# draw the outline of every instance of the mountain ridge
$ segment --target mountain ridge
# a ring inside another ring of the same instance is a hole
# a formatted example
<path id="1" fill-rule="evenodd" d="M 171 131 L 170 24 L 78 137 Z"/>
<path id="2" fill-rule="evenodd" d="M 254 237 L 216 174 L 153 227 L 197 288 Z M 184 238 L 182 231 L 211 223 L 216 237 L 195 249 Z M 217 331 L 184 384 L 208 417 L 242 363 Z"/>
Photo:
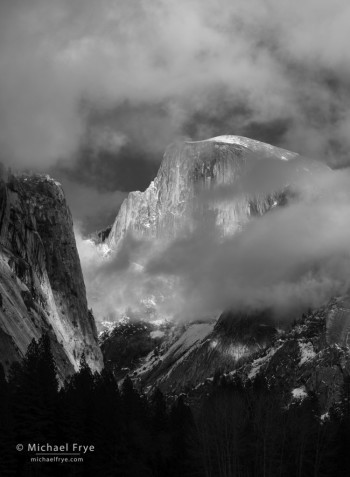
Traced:
<path id="1" fill-rule="evenodd" d="M 202 141 L 186 141 L 172 144 L 167 148 L 157 175 L 144 192 L 136 191 L 130 193 L 123 203 L 109 233 L 101 241 L 111 249 L 116 249 L 129 230 L 137 236 L 146 237 L 172 237 L 181 231 L 184 215 L 188 216 L 197 210 L 198 204 L 193 203 L 200 192 L 210 189 L 212 185 L 219 186 L 229 186 L 237 182 L 240 177 L 248 172 L 252 162 L 260 158 L 275 158 L 287 163 L 292 160 L 300 157 L 299 154 L 246 138 L 235 136 L 222 136 Z M 263 213 L 274 204 L 279 194 L 270 193 L 255 202 L 247 200 L 236 200 L 236 207 L 232 209 L 223 203 L 214 205 L 209 203 L 208 208 L 217 216 L 216 220 L 224 235 L 235 233 L 244 224 L 254 208 L 257 213 Z"/>

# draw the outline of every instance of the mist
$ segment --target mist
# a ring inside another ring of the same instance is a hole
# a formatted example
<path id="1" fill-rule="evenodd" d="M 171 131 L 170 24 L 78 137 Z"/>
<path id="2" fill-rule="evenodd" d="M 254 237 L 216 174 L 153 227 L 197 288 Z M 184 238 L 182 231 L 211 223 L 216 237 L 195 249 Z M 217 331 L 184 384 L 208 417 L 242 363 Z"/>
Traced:
<path id="1" fill-rule="evenodd" d="M 126 314 L 147 318 L 147 307 L 144 301 L 153 302 L 152 318 L 159 317 L 181 321 L 212 319 L 224 310 L 270 310 L 280 320 L 287 322 L 309 309 L 326 304 L 333 296 L 348 294 L 350 283 L 350 229 L 348 223 L 350 215 L 350 194 L 349 190 L 350 170 L 333 171 L 326 167 L 315 169 L 311 173 L 295 174 L 300 168 L 300 162 L 294 169 L 287 167 L 283 174 L 278 167 L 275 173 L 269 159 L 261 159 L 268 169 L 268 185 L 279 191 L 287 183 L 292 191 L 286 205 L 274 208 L 262 216 L 254 217 L 234 236 L 222 238 L 214 221 L 202 220 L 197 216 L 191 217 L 195 225 L 192 232 L 177 238 L 169 243 L 140 239 L 127 235 L 119 252 L 101 260 L 101 254 L 91 242 L 79 239 L 79 248 L 87 283 L 89 300 L 95 310 L 97 319 L 115 320 Z M 250 194 L 259 176 L 259 169 L 253 167 L 248 175 L 240 183 L 240 191 L 233 189 L 231 196 L 220 188 L 212 190 L 212 199 L 217 201 L 239 200 L 239 194 Z M 210 192 L 205 193 L 197 199 L 208 201 Z M 266 192 L 266 188 L 262 186 L 256 193 Z M 303 166 L 312 163 L 303 159 Z"/>
<path id="2" fill-rule="evenodd" d="M 172 306 L 167 299 L 172 293 L 172 280 L 163 277 L 159 274 L 152 276 L 144 271 L 144 264 L 156 253 L 157 247 L 154 242 L 132 238 L 131 234 L 127 235 L 117 255 L 111 256 L 104 256 L 101 250 L 90 240 L 85 239 L 77 225 L 75 231 L 77 245 L 83 271 L 89 305 L 92 307 L 97 323 L 104 321 L 117 321 L 126 316 L 130 318 L 155 319 L 159 317 L 163 319 L 173 319 L 173 313 Z"/>

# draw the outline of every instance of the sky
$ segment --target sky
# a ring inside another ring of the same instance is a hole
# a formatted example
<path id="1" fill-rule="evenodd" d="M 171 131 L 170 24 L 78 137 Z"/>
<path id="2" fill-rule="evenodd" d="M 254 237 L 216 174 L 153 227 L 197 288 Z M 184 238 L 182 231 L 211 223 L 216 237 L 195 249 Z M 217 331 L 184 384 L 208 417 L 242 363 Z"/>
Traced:
<path id="1" fill-rule="evenodd" d="M 0 8 L 0 160 L 14 167 L 48 172 L 62 182 L 75 220 L 84 235 L 111 223 L 128 191 L 145 188 L 156 174 L 166 145 L 181 138 L 201 139 L 224 134 L 244 135 L 293 150 L 339 167 L 347 164 L 350 139 L 350 51 L 348 47 L 348 27 L 350 23 L 350 4 L 345 0 L 305 0 L 299 8 L 290 0 L 117 0 L 54 0 L 1 0 Z"/>

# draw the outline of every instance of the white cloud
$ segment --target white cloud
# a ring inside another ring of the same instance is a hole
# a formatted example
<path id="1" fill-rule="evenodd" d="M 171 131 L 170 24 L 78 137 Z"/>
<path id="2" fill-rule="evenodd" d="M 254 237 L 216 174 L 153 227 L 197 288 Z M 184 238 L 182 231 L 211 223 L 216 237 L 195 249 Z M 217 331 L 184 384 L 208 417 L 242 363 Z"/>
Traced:
<path id="1" fill-rule="evenodd" d="M 287 206 L 275 208 L 264 216 L 252 219 L 239 234 L 225 239 L 220 238 L 213 222 L 199 220 L 197 228 L 191 234 L 177 238 L 169 244 L 135 239 L 128 235 L 118 255 L 104 261 L 95 255 L 93 262 L 82 258 L 90 299 L 96 308 L 98 319 L 116 316 L 128 308 L 141 312 L 140 302 L 147 296 L 156 295 L 159 304 L 157 312 L 182 320 L 190 320 L 207 317 L 214 317 L 218 311 L 228 309 L 268 309 L 277 314 L 279 319 L 289 319 L 311 307 L 317 307 L 327 302 L 331 297 L 347 293 L 350 286 L 350 230 L 348 222 L 350 215 L 349 169 L 335 172 L 324 167 L 310 174 L 291 176 L 294 181 L 293 188 L 297 193 Z M 243 183 L 239 193 L 251 193 L 251 185 L 257 181 L 253 171 Z M 278 188 L 286 179 L 278 170 L 275 178 L 269 178 L 269 186 Z M 224 200 L 237 198 L 235 192 L 231 197 L 225 194 Z"/>

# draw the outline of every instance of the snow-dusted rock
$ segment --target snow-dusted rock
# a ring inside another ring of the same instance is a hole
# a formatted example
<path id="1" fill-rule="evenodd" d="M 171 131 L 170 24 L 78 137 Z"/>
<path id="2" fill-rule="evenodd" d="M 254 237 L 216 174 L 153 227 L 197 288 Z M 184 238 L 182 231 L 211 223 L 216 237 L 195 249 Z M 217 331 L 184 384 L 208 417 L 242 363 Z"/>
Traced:
<path id="1" fill-rule="evenodd" d="M 167 149 L 156 178 L 144 192 L 131 192 L 122 205 L 108 236 L 104 238 L 110 248 L 117 249 L 126 232 L 131 232 L 138 237 L 159 238 L 174 238 L 186 228 L 191 228 L 191 218 L 195 214 L 197 219 L 205 219 L 214 214 L 218 232 L 224 235 L 233 234 L 245 224 L 251 215 L 261 215 L 284 200 L 284 187 L 258 196 L 238 196 L 233 200 L 215 200 L 215 196 L 203 202 L 202 194 L 216 187 L 224 187 L 237 184 L 260 159 L 272 159 L 284 163 L 300 158 L 298 154 L 250 139 L 236 136 L 222 136 L 208 140 L 193 142 L 189 141 L 170 145 Z"/>

